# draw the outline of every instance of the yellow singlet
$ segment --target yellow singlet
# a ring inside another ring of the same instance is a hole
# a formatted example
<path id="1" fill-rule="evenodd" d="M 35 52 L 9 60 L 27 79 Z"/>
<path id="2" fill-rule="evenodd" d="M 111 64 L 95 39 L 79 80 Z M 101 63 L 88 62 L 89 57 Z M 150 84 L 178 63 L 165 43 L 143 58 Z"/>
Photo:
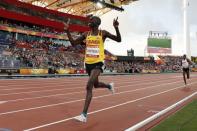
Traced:
<path id="1" fill-rule="evenodd" d="M 91 33 L 87 35 L 86 40 L 86 46 L 85 59 L 85 63 L 88 64 L 92 64 L 100 62 L 103 62 L 105 57 L 104 52 L 104 45 L 102 37 L 102 31 L 99 31 L 97 36 L 95 36 L 91 35 Z"/>

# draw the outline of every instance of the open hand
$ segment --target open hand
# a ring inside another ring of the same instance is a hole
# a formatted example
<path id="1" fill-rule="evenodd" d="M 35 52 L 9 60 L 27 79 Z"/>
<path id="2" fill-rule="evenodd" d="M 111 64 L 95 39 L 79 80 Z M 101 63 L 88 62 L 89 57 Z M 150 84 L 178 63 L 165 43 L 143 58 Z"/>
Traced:
<path id="1" fill-rule="evenodd" d="M 63 25 L 64 23 L 64 30 L 68 30 L 70 22 L 70 20 L 69 18 L 66 23 L 64 21 Z"/>

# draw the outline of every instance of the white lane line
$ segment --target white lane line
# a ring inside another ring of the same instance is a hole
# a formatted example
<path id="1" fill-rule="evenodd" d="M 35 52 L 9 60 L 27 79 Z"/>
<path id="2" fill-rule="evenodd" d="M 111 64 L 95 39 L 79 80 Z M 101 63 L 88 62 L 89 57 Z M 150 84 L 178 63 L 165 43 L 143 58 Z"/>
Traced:
<path id="1" fill-rule="evenodd" d="M 69 80 L 70 79 L 64 79 L 53 81 L 45 80 L 47 81 L 42 80 L 40 81 L 36 80 L 32 81 L 25 81 L 25 79 L 21 79 L 23 82 L 23 84 L 38 85 L 41 83 L 39 82 L 46 82 L 48 84 L 49 82 L 49 84 L 53 83 L 51 84 L 62 83 L 70 83 L 77 82 L 81 82 L 85 80 L 89 80 L 87 79 L 76 79 L 78 80 L 73 79 Z M 18 86 L 15 84 L 18 84 L 18 81 L 16 81 L 12 80 L 11 84 L 10 82 L 8 86 Z M 117 80 L 121 80 L 119 78 L 115 78 L 109 79 L 102 78 L 99 80 L 112 80 L 116 81 Z M 125 80 L 124 81 L 124 82 L 128 82 L 131 80 L 127 79 Z M 1 85 L 0 85 L 0 87 L 6 87 Z M 140 80 L 136 80 L 138 81 L 142 81 Z M 132 80 L 135 80 L 136 81 L 135 79 Z"/>
<path id="2" fill-rule="evenodd" d="M 147 98 L 148 98 L 162 94 L 172 91 L 177 89 L 182 88 L 185 86 L 183 85 L 184 86 L 179 86 L 175 88 L 170 89 L 168 90 L 153 94 L 143 97 L 133 100 L 129 101 L 119 104 L 105 108 L 98 110 L 93 111 L 87 114 L 89 114 L 89 115 L 104 111 L 115 108 L 125 105 L 136 102 L 137 101 L 143 100 Z M 68 121 L 74 118 L 75 117 L 77 117 L 75 116 L 73 117 L 72 117 L 65 119 L 61 120 L 46 124 L 31 128 L 27 129 L 24 129 L 24 131 L 30 131 L 35 130 L 46 127 L 60 123 Z M 193 83 L 187 84 L 189 85 L 196 84 L 197 82 Z"/>
<path id="3" fill-rule="evenodd" d="M 0 91 L 3 90 L 15 90 L 30 89 L 36 89 L 48 87 L 54 84 L 57 85 L 57 84 L 58 83 L 58 86 L 62 87 L 60 86 L 67 86 L 65 85 L 69 83 L 64 82 L 60 83 L 59 82 L 53 82 L 55 83 L 46 83 L 49 85 L 42 85 L 41 88 L 39 83 L 38 82 L 39 85 L 40 86 L 38 87 L 33 87 L 27 88 L 27 86 L 31 85 L 29 84 L 17 84 L 19 85 L 15 84 L 14 83 L 15 86 L 13 87 L 15 87 L 19 86 L 20 88 L 6 88 L 2 89 L 0 88 Z M 139 80 L 139 81 L 135 81 L 131 84 L 135 84 L 139 82 L 142 83 L 143 82 L 147 82 L 151 80 L 143 80 L 145 81 Z M 75 86 L 80 85 L 82 85 L 80 83 L 76 83 L 72 82 L 68 85 L 72 86 L 77 85 Z M 122 81 L 121 79 L 121 83 L 131 83 L 131 79 L 130 81 Z M 163 79 L 156 79 L 159 80 L 168 80 L 170 79 L 165 79 L 161 78 Z M 4 87 L 9 87 L 9 85 L 5 85 L 7 86 L 3 86 Z M 85 86 L 85 82 L 84 85 L 82 86 Z M 117 83 L 118 81 L 118 80 L 116 81 Z M 34 86 L 38 86 L 38 85 L 36 85 Z M 1 88 L 2 86 L 0 86 Z M 20 87 L 24 87 L 22 88 Z M 119 80 L 120 81 L 120 78 Z"/>
<path id="4" fill-rule="evenodd" d="M 46 85 L 38 85 L 40 86 L 36 85 L 36 87 L 29 87 L 29 88 L 27 87 L 31 85 L 20 85 L 21 88 L 14 88 L 4 89 L 0 89 L 0 91 L 8 91 L 23 90 L 38 89 L 43 88 L 47 88 L 51 87 L 49 88 L 58 87 L 66 87 L 66 84 L 59 84 L 59 82 L 57 86 L 57 82 L 56 85 L 50 85 L 52 84 Z M 71 84 L 68 85 L 70 86 L 77 86 L 82 85 L 80 86 L 85 86 L 85 84 L 83 85 L 75 83 Z"/>
<path id="5" fill-rule="evenodd" d="M 57 106 L 66 104 L 78 102 L 86 100 L 84 99 L 77 99 L 79 100 L 68 101 L 59 103 L 46 105 L 42 106 L 29 108 L 18 110 L 12 111 L 1 113 L 0 112 L 0 116 L 3 115 L 11 114 L 21 112 L 33 110 L 40 109 L 44 108 Z M 157 85 L 151 86 L 145 87 L 147 88 L 142 88 L 133 90 L 129 90 L 121 92 L 120 92 L 113 94 L 108 94 L 95 97 L 94 97 L 91 99 L 96 99 L 110 96 L 114 95 L 118 95 L 121 94 L 134 92 L 136 91 L 148 89 L 164 85 L 168 85 L 180 82 L 178 81 L 179 82 L 174 82 L 170 83 Z"/>
<path id="6" fill-rule="evenodd" d="M 77 91 L 79 92 L 74 92 L 66 93 L 58 94 L 50 95 L 35 97 L 25 98 L 10 100 L 5 100 L 8 102 L 15 102 L 29 100 L 39 99 L 51 97 L 62 96 L 70 95 L 77 94 L 85 93 L 87 91 Z M 118 86 L 116 89 L 124 87 L 128 87 L 137 86 L 135 85 L 126 85 L 124 86 Z M 98 92 L 99 91 L 103 91 L 101 90 L 95 90 Z M 176 81 L 177 83 L 182 81 Z M 140 87 L 139 89 L 141 89 Z"/>
<path id="7" fill-rule="evenodd" d="M 177 102 L 174 104 L 168 107 L 161 111 L 155 112 L 157 113 L 140 122 L 136 124 L 125 130 L 126 131 L 135 131 L 139 129 L 147 124 L 163 115 L 173 109 L 181 104 L 187 100 L 191 98 L 196 95 L 197 95 L 197 92 L 194 93 L 186 97 L 178 102 Z"/>
<path id="8" fill-rule="evenodd" d="M 1 85 L 0 87 L 5 87 L 9 87 L 9 90 L 10 89 L 15 89 L 15 87 L 28 86 L 40 86 L 41 83 L 17 83 L 16 81 L 16 83 L 4 85 Z M 58 81 L 56 82 L 42 82 L 43 86 L 53 85 L 57 85 L 57 83 L 62 85 L 69 84 L 78 84 L 75 82 L 83 82 L 81 81 L 76 81 L 70 82 L 60 81 L 62 82 Z M 3 88 L 3 89 L 0 88 L 0 90 L 5 90 L 8 88 Z M 12 88 L 10 88 L 10 87 L 14 87 Z M 29 87 L 28 89 L 30 89 Z"/>
<path id="9" fill-rule="evenodd" d="M 62 90 L 73 89 L 82 89 L 83 88 L 84 90 L 84 87 L 73 87 L 75 88 L 71 87 L 71 88 L 67 88 L 53 89 L 38 91 L 30 91 L 24 92 L 10 93 L 0 94 L 0 96 L 2 96 L 15 95 L 22 94 L 37 93 L 37 92 L 41 93 L 42 92 L 50 92 Z M 135 84 L 132 83 L 132 82 L 128 83 L 128 84 L 132 84 L 131 83 L 133 84 L 131 86 L 131 87 L 136 86 L 144 85 L 147 84 L 151 84 L 155 83 L 168 81 L 168 79 L 166 80 L 164 80 L 152 82 L 147 82 L 149 83 L 142 82 Z M 120 87 L 126 87 L 129 85 L 124 85 L 126 86 L 117 86 Z"/>
<path id="10" fill-rule="evenodd" d="M 0 104 L 3 104 L 7 102 L 8 101 L 0 101 Z"/>

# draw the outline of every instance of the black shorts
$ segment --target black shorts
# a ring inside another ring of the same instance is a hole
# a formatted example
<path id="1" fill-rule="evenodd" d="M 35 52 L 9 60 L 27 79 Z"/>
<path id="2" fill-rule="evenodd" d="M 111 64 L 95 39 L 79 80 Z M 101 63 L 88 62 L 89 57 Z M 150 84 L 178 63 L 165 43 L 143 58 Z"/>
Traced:
<path id="1" fill-rule="evenodd" d="M 189 72 L 189 68 L 183 68 L 184 73 L 185 72 Z"/>
<path id="2" fill-rule="evenodd" d="M 100 69 L 102 73 L 103 71 L 103 66 L 104 66 L 103 62 L 97 62 L 99 63 L 90 64 L 86 64 L 85 62 L 86 71 L 90 77 L 90 75 L 92 70 L 95 69 Z"/>

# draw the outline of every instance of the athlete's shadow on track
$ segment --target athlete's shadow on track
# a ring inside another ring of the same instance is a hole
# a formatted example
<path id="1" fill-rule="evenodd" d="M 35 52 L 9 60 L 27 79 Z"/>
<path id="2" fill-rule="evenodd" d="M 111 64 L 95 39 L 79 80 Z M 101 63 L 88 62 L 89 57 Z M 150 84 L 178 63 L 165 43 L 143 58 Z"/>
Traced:
<path id="1" fill-rule="evenodd" d="M 192 91 L 193 90 L 189 87 L 185 87 L 181 89 L 181 91 L 188 92 Z"/>

